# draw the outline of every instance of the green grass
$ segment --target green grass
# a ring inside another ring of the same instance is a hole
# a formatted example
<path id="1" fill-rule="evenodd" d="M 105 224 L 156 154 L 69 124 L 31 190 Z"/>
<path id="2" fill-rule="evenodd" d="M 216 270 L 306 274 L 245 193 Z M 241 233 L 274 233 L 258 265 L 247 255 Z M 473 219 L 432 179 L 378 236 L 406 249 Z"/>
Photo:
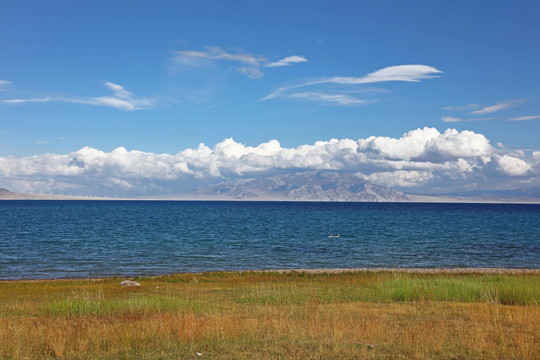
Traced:
<path id="1" fill-rule="evenodd" d="M 511 305 L 540 305 L 540 283 L 537 276 L 530 275 L 517 277 L 498 275 L 422 275 L 397 273 L 399 274 L 371 274 L 354 276 L 338 274 L 334 275 L 317 275 L 325 277 L 328 283 L 323 283 L 314 275 L 293 277 L 294 282 L 282 281 L 268 283 L 244 289 L 243 294 L 238 297 L 238 301 L 249 304 L 276 305 L 304 304 L 316 296 L 321 303 L 367 302 L 376 303 L 430 301 L 465 302 L 480 302 L 497 303 Z M 315 282 L 319 286 L 310 286 Z M 351 286 L 342 286 L 347 283 Z"/>
<path id="2" fill-rule="evenodd" d="M 473 276 L 448 278 L 401 278 L 386 284 L 387 289 L 391 294 L 393 301 L 426 301 L 483 302 L 494 302 L 509 305 L 539 305 L 540 284 L 535 277 L 528 276 L 512 278 L 507 276 L 495 275 L 485 276 L 475 275 Z"/>
<path id="3" fill-rule="evenodd" d="M 108 299 L 98 296 L 94 296 L 91 292 L 78 294 L 64 299 L 55 300 L 42 306 L 40 311 L 46 314 L 56 316 L 86 316 L 90 315 L 99 316 L 108 316 L 128 312 L 144 313 L 163 312 L 167 312 L 183 310 L 190 310 L 196 312 L 200 308 L 200 304 L 195 301 L 189 301 L 185 298 L 180 298 L 172 296 L 162 295 L 133 294 L 126 298 L 120 299 Z"/>

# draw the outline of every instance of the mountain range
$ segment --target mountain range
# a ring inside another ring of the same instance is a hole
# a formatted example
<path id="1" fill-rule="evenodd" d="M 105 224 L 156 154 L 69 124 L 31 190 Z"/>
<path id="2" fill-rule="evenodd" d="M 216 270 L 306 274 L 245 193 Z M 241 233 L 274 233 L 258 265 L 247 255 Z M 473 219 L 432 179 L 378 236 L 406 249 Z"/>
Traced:
<path id="1" fill-rule="evenodd" d="M 384 186 L 373 184 L 363 179 L 358 174 L 332 171 L 311 171 L 277 175 L 259 178 L 243 179 L 232 182 L 227 182 L 202 188 L 179 194 L 132 198 L 132 200 L 202 200 L 237 201 L 321 201 L 344 202 L 431 202 L 480 203 L 540 203 L 540 191 L 536 189 L 523 189 L 454 194 L 448 196 L 407 194 Z M 7 200 L 114 200 L 114 198 L 33 194 L 15 193 L 0 187 L 0 199 Z"/>
<path id="2" fill-rule="evenodd" d="M 323 171 L 310 171 L 297 173 L 278 175 L 256 179 L 246 179 L 233 182 L 220 184 L 198 189 L 182 194 L 181 198 L 192 199 L 223 200 L 263 200 L 286 201 L 338 201 L 361 202 L 401 202 L 410 200 L 405 193 L 367 182 L 355 174 Z"/>

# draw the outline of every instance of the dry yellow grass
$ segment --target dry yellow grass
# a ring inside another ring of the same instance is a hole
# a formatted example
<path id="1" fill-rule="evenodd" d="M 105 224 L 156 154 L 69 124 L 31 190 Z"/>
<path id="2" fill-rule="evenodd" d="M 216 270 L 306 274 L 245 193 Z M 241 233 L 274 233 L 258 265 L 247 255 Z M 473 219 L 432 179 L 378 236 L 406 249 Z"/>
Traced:
<path id="1" fill-rule="evenodd" d="M 139 288 L 120 288 L 118 278 L 99 281 L 0 282 L 0 359 L 16 359 L 65 358 L 72 359 L 323 359 L 540 359 L 540 279 L 538 275 L 480 275 L 377 273 L 311 274 L 247 273 L 218 273 L 167 276 L 155 278 L 137 279 L 143 286 Z"/>

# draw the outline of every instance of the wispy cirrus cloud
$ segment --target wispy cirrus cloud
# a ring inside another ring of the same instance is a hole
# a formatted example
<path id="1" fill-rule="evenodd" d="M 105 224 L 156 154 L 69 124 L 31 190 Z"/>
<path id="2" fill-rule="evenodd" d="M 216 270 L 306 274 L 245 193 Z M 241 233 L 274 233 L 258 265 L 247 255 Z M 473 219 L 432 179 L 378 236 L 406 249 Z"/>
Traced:
<path id="1" fill-rule="evenodd" d="M 91 98 L 87 103 L 92 105 L 109 106 L 128 111 L 148 109 L 154 106 L 154 100 L 147 98 L 141 98 L 134 95 L 119 85 L 111 82 L 106 82 L 105 84 L 109 89 L 113 91 L 115 96 L 106 96 L 94 98 Z"/>
<path id="2" fill-rule="evenodd" d="M 450 111 L 471 111 L 479 108 L 480 106 L 477 104 L 472 103 L 472 104 L 461 105 L 455 106 L 447 106 L 443 107 L 443 110 Z"/>
<path id="3" fill-rule="evenodd" d="M 465 121 L 461 118 L 450 116 L 444 116 L 440 119 L 444 122 L 460 122 Z"/>
<path id="4" fill-rule="evenodd" d="M 483 121 L 487 121 L 492 120 L 501 119 L 501 117 L 489 117 L 473 118 L 469 118 L 471 117 L 466 118 L 451 116 L 442 116 L 440 121 L 452 123 L 461 122 L 468 122 Z"/>
<path id="5" fill-rule="evenodd" d="M 540 115 L 531 115 L 533 116 L 528 116 L 514 117 L 507 120 L 509 121 L 526 121 L 540 119 Z"/>
<path id="6" fill-rule="evenodd" d="M 361 77 L 332 77 L 330 78 L 308 83 L 306 84 L 320 84 L 324 83 L 347 84 L 363 84 L 394 81 L 417 82 L 426 79 L 430 79 L 436 77 L 443 72 L 431 66 L 423 65 L 398 65 L 394 66 L 386 67 Z"/>
<path id="7" fill-rule="evenodd" d="M 38 98 L 10 99 L 0 100 L 0 103 L 9 104 L 40 103 L 54 102 L 84 104 L 89 105 L 111 107 L 123 110 L 130 111 L 140 110 L 152 108 L 156 102 L 152 99 L 138 97 L 125 89 L 120 85 L 108 81 L 104 84 L 115 94 L 111 96 L 91 97 L 48 97 Z"/>
<path id="8" fill-rule="evenodd" d="M 264 74 L 260 67 L 277 67 L 288 66 L 296 63 L 307 62 L 305 57 L 296 55 L 287 57 L 275 62 L 267 62 L 266 58 L 262 56 L 243 52 L 235 52 L 237 53 L 228 52 L 217 46 L 206 46 L 205 51 L 195 50 L 189 50 L 175 51 L 172 61 L 178 66 L 185 67 L 198 67 L 207 65 L 209 61 L 225 61 L 242 64 L 238 69 L 241 73 L 252 79 L 256 79 L 261 78 Z"/>
<path id="9" fill-rule="evenodd" d="M 306 62 L 308 61 L 305 57 L 301 56 L 289 56 L 275 62 L 270 62 L 265 64 L 266 67 L 276 67 L 289 66 L 293 64 L 298 63 Z"/>
<path id="10" fill-rule="evenodd" d="M 204 59 L 218 60 L 235 61 L 245 64 L 254 65 L 259 65 L 265 59 L 259 56 L 246 53 L 231 54 L 226 52 L 222 49 L 214 46 L 206 47 L 207 51 L 186 50 L 182 51 L 176 51 L 176 59 L 180 62 L 184 64 L 193 65 L 200 65 L 193 60 L 197 58 Z"/>
<path id="11" fill-rule="evenodd" d="M 6 86 L 10 84 L 12 84 L 12 82 L 6 80 L 0 79 L 0 91 L 4 91 Z"/>
<path id="12" fill-rule="evenodd" d="M 523 102 L 523 100 L 507 100 L 509 101 L 505 101 L 476 110 L 472 111 L 471 114 L 488 114 L 493 113 L 514 107 Z"/>
<path id="13" fill-rule="evenodd" d="M 335 105 L 350 106 L 363 105 L 371 101 L 369 100 L 359 99 L 347 94 L 338 94 L 319 92 L 296 92 L 289 95 L 290 98 L 302 99 L 312 101 L 318 102 L 322 102 Z"/>
<path id="14" fill-rule="evenodd" d="M 47 97 L 43 97 L 45 98 L 37 98 L 17 99 L 10 99 L 0 100 L 0 103 L 13 104 L 33 103 L 46 102 L 58 101 L 59 98 Z"/>
<path id="15" fill-rule="evenodd" d="M 418 82 L 422 80 L 436 78 L 443 72 L 431 66 L 423 65 L 398 65 L 383 68 L 361 77 L 346 76 L 337 76 L 305 82 L 295 85 L 280 88 L 271 93 L 263 98 L 262 101 L 277 98 L 307 98 L 311 100 L 316 99 L 312 97 L 306 97 L 302 95 L 307 92 L 297 90 L 302 88 L 329 85 L 348 86 L 363 85 L 376 83 L 391 82 L 397 81 L 402 82 Z M 348 93 L 350 92 L 350 88 L 343 87 L 338 90 L 341 95 L 346 98 L 352 99 L 355 101 L 344 103 L 342 105 L 361 105 L 370 102 L 366 100 L 351 97 Z M 307 93 L 323 94 L 323 90 L 312 92 Z M 322 102 L 327 101 L 321 97 Z"/>
<path id="16" fill-rule="evenodd" d="M 456 112 L 461 114 L 458 116 L 453 115 L 449 116 L 442 116 L 441 119 L 444 122 L 466 122 L 490 120 L 498 120 L 505 119 L 508 121 L 522 121 L 539 119 L 540 115 L 522 116 L 516 116 L 509 118 L 501 116 L 489 117 L 477 117 L 477 115 L 482 115 L 493 114 L 504 110 L 518 107 L 521 104 L 528 100 L 523 99 L 513 99 L 499 102 L 493 105 L 484 106 L 473 103 L 465 105 L 451 106 L 442 107 L 443 110 Z"/>

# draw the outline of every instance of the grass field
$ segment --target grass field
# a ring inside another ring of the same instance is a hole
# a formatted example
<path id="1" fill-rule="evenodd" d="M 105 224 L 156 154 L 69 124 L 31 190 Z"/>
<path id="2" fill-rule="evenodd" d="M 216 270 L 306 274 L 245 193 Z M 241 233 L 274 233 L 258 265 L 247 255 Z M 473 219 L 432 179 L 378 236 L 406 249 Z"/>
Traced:
<path id="1" fill-rule="evenodd" d="M 423 274 L 396 272 L 364 272 L 329 274 L 259 272 L 186 274 L 136 279 L 143 286 L 127 288 L 119 285 L 121 279 L 41 281 L 31 282 L 0 282 L 0 359 L 30 359 L 53 358 L 80 359 L 395 359 L 540 359 L 540 276 L 536 274 L 503 275 L 497 274 Z"/>

